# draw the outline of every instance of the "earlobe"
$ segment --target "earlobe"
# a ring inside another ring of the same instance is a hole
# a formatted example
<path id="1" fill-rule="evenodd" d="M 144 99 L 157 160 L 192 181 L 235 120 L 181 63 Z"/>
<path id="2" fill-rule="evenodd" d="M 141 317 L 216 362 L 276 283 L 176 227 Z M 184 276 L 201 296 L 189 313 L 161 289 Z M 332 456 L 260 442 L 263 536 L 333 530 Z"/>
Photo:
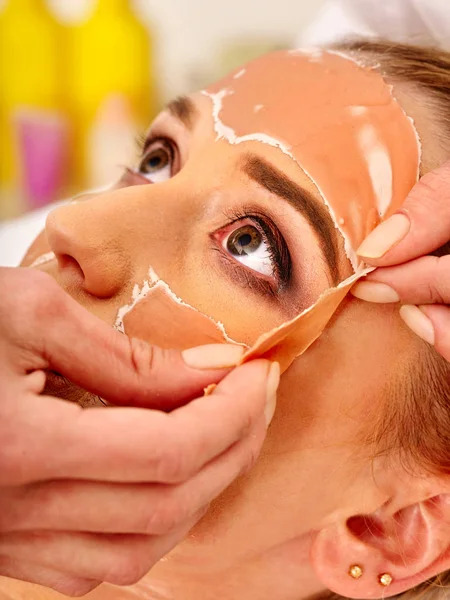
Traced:
<path id="1" fill-rule="evenodd" d="M 443 494 L 405 507 L 391 514 L 384 506 L 372 515 L 360 515 L 328 526 L 318 532 L 313 542 L 311 552 L 311 562 L 316 574 L 325 586 L 341 596 L 352 598 L 385 598 L 402 593 L 426 581 L 450 568 L 450 496 Z"/>

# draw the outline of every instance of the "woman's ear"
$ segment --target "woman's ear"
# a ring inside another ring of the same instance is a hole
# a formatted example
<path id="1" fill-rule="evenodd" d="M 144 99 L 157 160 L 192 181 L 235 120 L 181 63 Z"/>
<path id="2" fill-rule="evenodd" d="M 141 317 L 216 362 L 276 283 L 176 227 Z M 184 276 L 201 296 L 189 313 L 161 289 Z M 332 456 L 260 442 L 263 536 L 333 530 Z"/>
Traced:
<path id="1" fill-rule="evenodd" d="M 441 493 L 401 508 L 390 509 L 394 502 L 388 502 L 373 514 L 354 516 L 344 521 L 331 524 L 318 532 L 313 542 L 311 552 L 311 563 L 318 577 L 327 588 L 342 596 L 352 598 L 377 598 L 394 596 L 418 585 L 450 568 L 450 493 Z"/>

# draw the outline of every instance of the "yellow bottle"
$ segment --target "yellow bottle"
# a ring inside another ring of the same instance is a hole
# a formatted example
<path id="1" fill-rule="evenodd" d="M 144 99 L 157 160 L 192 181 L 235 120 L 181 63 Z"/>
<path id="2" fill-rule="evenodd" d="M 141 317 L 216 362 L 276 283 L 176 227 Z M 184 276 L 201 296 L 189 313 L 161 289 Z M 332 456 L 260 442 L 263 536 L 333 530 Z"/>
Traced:
<path id="1" fill-rule="evenodd" d="M 68 27 L 64 48 L 66 60 L 64 87 L 77 138 L 74 150 L 74 162 L 79 184 L 90 186 L 100 184 L 95 172 L 104 171 L 105 157 L 99 155 L 99 148 L 108 149 L 111 155 L 106 161 L 114 161 L 114 153 L 120 142 L 112 143 L 105 137 L 104 143 L 100 142 L 101 132 L 116 128 L 117 132 L 116 140 L 120 140 L 120 131 L 137 131 L 147 124 L 155 113 L 154 88 L 151 67 L 151 40 L 148 32 L 133 12 L 129 0 L 93 0 L 94 7 L 86 20 Z M 96 168 L 96 161 L 100 161 L 103 165 Z M 123 107 L 120 115 L 116 107 Z M 96 139 L 91 143 L 92 136 Z"/>
<path id="2" fill-rule="evenodd" d="M 20 141 L 17 129 L 19 116 L 24 110 L 43 111 L 44 121 L 47 116 L 54 115 L 60 105 L 59 58 L 58 42 L 59 28 L 49 13 L 44 0 L 6 0 L 6 4 L 0 14 L 0 217 L 11 216 L 19 211 L 19 206 L 12 204 L 17 202 L 18 177 L 28 177 L 23 171 Z"/>

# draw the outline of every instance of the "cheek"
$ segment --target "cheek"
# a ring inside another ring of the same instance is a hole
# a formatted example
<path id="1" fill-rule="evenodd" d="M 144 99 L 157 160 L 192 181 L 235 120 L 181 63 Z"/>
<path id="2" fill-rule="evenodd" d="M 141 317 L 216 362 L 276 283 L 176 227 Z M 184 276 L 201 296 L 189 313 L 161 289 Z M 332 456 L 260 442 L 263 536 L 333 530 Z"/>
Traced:
<path id="1" fill-rule="evenodd" d="M 364 442 L 383 406 L 386 382 L 393 374 L 392 365 L 408 360 L 411 353 L 411 339 L 404 330 L 395 308 L 375 307 L 350 299 L 321 338 L 285 372 L 282 378 L 276 411 L 259 461 L 250 473 L 233 484 L 215 504 L 209 518 L 203 524 L 203 530 L 238 537 L 243 533 L 257 547 L 280 542 L 288 536 L 299 535 L 321 526 L 322 521 L 335 510 L 345 508 L 359 493 L 362 485 L 366 489 L 367 503 L 373 502 L 370 491 L 372 460 L 372 451 Z"/>
<path id="2" fill-rule="evenodd" d="M 48 243 L 45 231 L 42 231 L 30 246 L 20 264 L 20 266 L 26 267 L 31 265 L 36 259 L 45 254 L 51 251 L 51 249 Z"/>
<path id="3" fill-rule="evenodd" d="M 357 443 L 372 426 L 386 400 L 387 384 L 395 375 L 395 371 L 411 360 L 415 346 L 409 333 L 405 328 L 398 314 L 398 307 L 371 305 L 349 298 L 323 334 L 304 355 L 298 358 L 286 373 L 281 387 L 276 416 L 276 435 L 271 442 L 279 450 L 301 449 L 302 445 L 321 447 L 324 439 L 336 444 Z"/>

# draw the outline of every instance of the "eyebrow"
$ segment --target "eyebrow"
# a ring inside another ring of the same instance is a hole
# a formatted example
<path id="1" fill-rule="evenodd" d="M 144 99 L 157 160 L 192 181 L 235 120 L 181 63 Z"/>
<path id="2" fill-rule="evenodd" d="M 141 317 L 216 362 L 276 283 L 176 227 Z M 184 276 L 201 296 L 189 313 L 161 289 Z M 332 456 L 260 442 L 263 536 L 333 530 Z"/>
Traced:
<path id="1" fill-rule="evenodd" d="M 198 111 L 193 101 L 188 96 L 180 96 L 169 102 L 166 106 L 166 110 L 174 117 L 183 123 L 187 129 L 191 130 L 198 115 Z"/>
<path id="2" fill-rule="evenodd" d="M 337 233 L 335 224 L 326 206 L 318 201 L 306 190 L 298 185 L 286 175 L 260 157 L 249 153 L 244 158 L 241 167 L 244 173 L 257 183 L 286 201 L 296 210 L 304 216 L 319 237 L 322 249 L 335 286 L 339 281 L 339 257 Z"/>

